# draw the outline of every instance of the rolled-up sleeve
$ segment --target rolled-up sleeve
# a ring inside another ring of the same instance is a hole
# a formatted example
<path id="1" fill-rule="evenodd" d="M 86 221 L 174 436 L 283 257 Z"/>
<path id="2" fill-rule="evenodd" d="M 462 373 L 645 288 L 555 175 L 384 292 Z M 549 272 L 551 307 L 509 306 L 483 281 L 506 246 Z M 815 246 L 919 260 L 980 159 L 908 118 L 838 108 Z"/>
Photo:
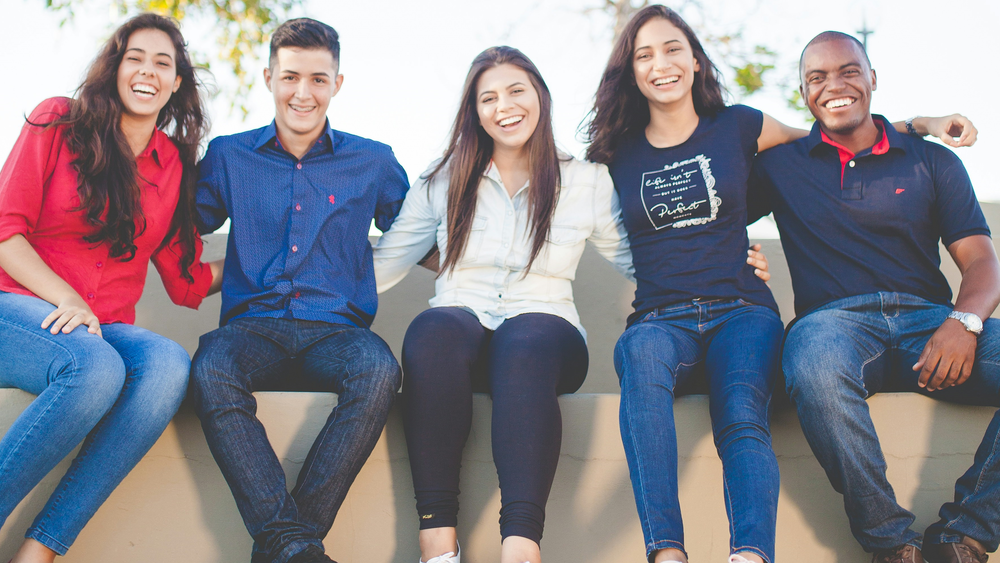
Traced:
<path id="1" fill-rule="evenodd" d="M 189 281 L 183 274 L 180 262 L 184 250 L 178 235 L 172 240 L 161 247 L 152 255 L 151 259 L 159 274 L 170 299 L 173 303 L 193 309 L 197 309 L 207 294 L 213 279 L 210 267 L 201 261 L 203 245 L 200 237 L 196 237 L 194 262 L 189 269 L 193 282 Z"/>
<path id="2" fill-rule="evenodd" d="M 55 157 L 62 145 L 62 127 L 46 127 L 32 124 L 44 124 L 50 122 L 62 113 L 57 100 L 48 100 L 36 108 L 24 125 L 16 142 L 0 173 L 0 241 L 5 241 L 18 234 L 25 236 L 33 232 L 40 216 L 48 178 L 52 175 Z"/>

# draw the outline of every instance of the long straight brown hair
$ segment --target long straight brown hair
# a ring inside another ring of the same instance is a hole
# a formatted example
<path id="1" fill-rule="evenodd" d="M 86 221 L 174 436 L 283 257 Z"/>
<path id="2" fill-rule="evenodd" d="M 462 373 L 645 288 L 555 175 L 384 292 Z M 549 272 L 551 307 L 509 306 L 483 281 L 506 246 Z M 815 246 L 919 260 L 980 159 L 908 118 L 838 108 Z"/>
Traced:
<path id="1" fill-rule="evenodd" d="M 637 12 L 627 24 L 613 48 L 595 96 L 595 104 L 589 115 L 590 121 L 586 128 L 586 134 L 590 144 L 585 155 L 589 161 L 610 164 L 613 159 L 620 140 L 627 134 L 644 129 L 649 123 L 650 117 L 648 101 L 639 90 L 634 76 L 633 63 L 636 37 L 640 28 L 649 21 L 657 18 L 667 20 L 685 34 L 701 70 L 695 73 L 692 96 L 696 113 L 700 116 L 715 114 L 725 108 L 724 92 L 719 71 L 710 59 L 691 27 L 673 9 L 660 5 L 651 5 Z"/>
<path id="2" fill-rule="evenodd" d="M 443 170 L 447 169 L 449 180 L 447 209 L 448 235 L 445 257 L 439 275 L 454 269 L 465 252 L 477 204 L 479 185 L 493 155 L 494 141 L 480 125 L 477 108 L 477 87 L 479 79 L 486 70 L 505 64 L 514 65 L 526 72 L 539 97 L 540 111 L 537 127 L 525 145 L 528 154 L 530 177 L 528 193 L 529 226 L 533 241 L 525 273 L 529 270 L 547 238 L 557 200 L 561 178 L 551 121 L 551 95 L 536 66 L 519 50 L 506 46 L 497 46 L 485 50 L 474 59 L 466 79 L 458 112 L 453 125 L 450 141 L 441 161 L 425 178 L 430 181 Z"/>
<path id="3" fill-rule="evenodd" d="M 136 160 L 121 126 L 123 107 L 117 88 L 117 74 L 130 37 L 134 32 L 145 29 L 158 29 L 169 36 L 176 52 L 175 66 L 182 83 L 158 115 L 156 126 L 166 132 L 178 150 L 183 169 L 179 197 L 168 235 L 157 244 L 163 246 L 178 235 L 182 246 L 181 270 L 188 281 L 193 281 L 189 270 L 195 257 L 194 197 L 197 179 L 197 154 L 209 127 L 201 99 L 200 84 L 180 30 L 173 19 L 145 12 L 130 19 L 115 31 L 91 65 L 66 115 L 50 123 L 32 124 L 42 126 L 68 126 L 67 143 L 77 157 L 73 163 L 79 175 L 80 209 L 86 211 L 87 221 L 96 231 L 84 237 L 87 242 L 110 245 L 110 256 L 125 261 L 132 260 L 137 249 L 135 238 L 141 235 L 145 224 L 141 202 L 141 192 Z"/>

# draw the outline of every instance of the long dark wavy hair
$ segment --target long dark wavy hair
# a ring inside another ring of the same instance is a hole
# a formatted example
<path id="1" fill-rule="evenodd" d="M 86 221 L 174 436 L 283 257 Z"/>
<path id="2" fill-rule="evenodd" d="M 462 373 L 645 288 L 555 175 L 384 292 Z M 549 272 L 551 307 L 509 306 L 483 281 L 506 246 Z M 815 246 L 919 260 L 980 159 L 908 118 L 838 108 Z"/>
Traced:
<path id="1" fill-rule="evenodd" d="M 651 5 L 639 11 L 628 23 L 614 46 L 596 94 L 594 107 L 588 116 L 590 121 L 586 128 L 586 136 L 589 142 L 586 158 L 594 162 L 608 164 L 613 160 L 619 141 L 626 135 L 643 129 L 648 125 L 650 118 L 648 102 L 638 88 L 633 69 L 633 61 L 636 37 L 640 28 L 649 21 L 655 18 L 665 19 L 682 31 L 690 44 L 700 68 L 695 74 L 692 95 L 696 113 L 700 115 L 712 115 L 725 108 L 724 91 L 718 69 L 709 58 L 691 27 L 673 9 L 660 5 Z"/>
<path id="2" fill-rule="evenodd" d="M 201 84 L 188 54 L 183 36 L 174 20 L 151 13 L 145 13 L 132 18 L 116 30 L 92 63 L 70 106 L 68 114 L 44 126 L 67 126 L 67 144 L 77 157 L 73 164 L 79 175 L 80 210 L 86 210 L 86 220 L 97 230 L 83 239 L 94 244 L 109 243 L 111 257 L 126 261 L 133 259 L 137 249 L 135 238 L 141 235 L 145 225 L 141 203 L 141 189 L 135 156 L 120 125 L 124 107 L 117 88 L 117 74 L 130 37 L 136 31 L 156 28 L 169 36 L 176 52 L 175 65 L 182 82 L 158 115 L 156 126 L 167 133 L 179 152 L 183 168 L 179 199 L 168 234 L 160 244 L 165 245 L 178 234 L 182 246 L 181 269 L 189 281 L 194 281 L 189 271 L 195 257 L 194 196 L 197 178 L 196 164 L 199 148 L 207 133 L 209 125 L 201 97 Z"/>
<path id="3" fill-rule="evenodd" d="M 429 181 L 446 168 L 449 175 L 448 201 L 447 205 L 448 239 L 445 258 L 440 270 L 441 274 L 454 269 L 464 252 L 469 238 L 478 198 L 478 189 L 483 175 L 490 163 L 494 147 L 493 140 L 480 125 L 477 108 L 477 86 L 479 79 L 486 70 L 505 64 L 511 64 L 525 71 L 538 95 L 540 104 L 540 114 L 536 128 L 526 144 L 530 175 L 528 198 L 528 211 L 533 242 L 525 273 L 530 269 L 549 233 L 553 213 L 556 206 L 561 178 L 551 121 L 551 95 L 536 66 L 519 50 L 506 46 L 497 46 L 485 50 L 474 59 L 465 82 L 458 112 L 453 125 L 450 141 L 441 161 L 425 178 Z"/>

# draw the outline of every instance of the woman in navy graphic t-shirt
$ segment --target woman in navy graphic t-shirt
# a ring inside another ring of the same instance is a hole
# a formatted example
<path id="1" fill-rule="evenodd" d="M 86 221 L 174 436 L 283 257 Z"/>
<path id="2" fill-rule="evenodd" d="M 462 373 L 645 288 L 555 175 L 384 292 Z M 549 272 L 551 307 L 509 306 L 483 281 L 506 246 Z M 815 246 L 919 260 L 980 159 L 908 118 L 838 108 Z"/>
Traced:
<path id="1" fill-rule="evenodd" d="M 683 393 L 700 379 L 708 388 L 715 444 L 723 464 L 726 505 L 731 525 L 730 563 L 773 562 L 779 476 L 769 429 L 769 408 L 776 375 L 783 326 L 769 288 L 754 273 L 765 264 L 748 256 L 747 217 L 747 181 L 756 152 L 803 137 L 807 132 L 786 126 L 750 107 L 725 105 L 718 72 L 689 26 L 671 9 L 655 4 L 636 13 L 617 41 L 599 87 L 590 125 L 587 160 L 607 164 L 618 193 L 631 247 L 637 285 L 633 313 L 615 349 L 615 365 L 621 382 L 621 431 L 650 563 L 687 562 L 678 496 L 676 435 L 672 407 L 675 393 Z M 937 131 L 946 119 L 918 124 Z"/>

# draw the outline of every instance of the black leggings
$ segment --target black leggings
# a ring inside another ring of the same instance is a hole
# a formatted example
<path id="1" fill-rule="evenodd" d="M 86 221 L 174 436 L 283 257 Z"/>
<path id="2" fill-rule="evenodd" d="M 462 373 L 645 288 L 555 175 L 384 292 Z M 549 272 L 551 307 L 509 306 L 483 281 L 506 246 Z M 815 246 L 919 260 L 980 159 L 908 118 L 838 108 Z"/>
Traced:
<path id="1" fill-rule="evenodd" d="M 562 422 L 556 395 L 576 391 L 582 384 L 588 368 L 588 351 L 583 337 L 573 325 L 558 316 L 541 313 L 522 314 L 505 321 L 495 332 L 484 328 L 470 311 L 455 307 L 439 307 L 422 312 L 408 328 L 403 345 L 405 431 L 421 529 L 457 526 L 460 458 L 472 424 L 472 392 L 489 392 L 493 401 L 492 448 L 501 490 L 500 526 L 502 537 L 518 536 L 541 542 L 545 507 L 555 473 L 561 445 Z"/>

